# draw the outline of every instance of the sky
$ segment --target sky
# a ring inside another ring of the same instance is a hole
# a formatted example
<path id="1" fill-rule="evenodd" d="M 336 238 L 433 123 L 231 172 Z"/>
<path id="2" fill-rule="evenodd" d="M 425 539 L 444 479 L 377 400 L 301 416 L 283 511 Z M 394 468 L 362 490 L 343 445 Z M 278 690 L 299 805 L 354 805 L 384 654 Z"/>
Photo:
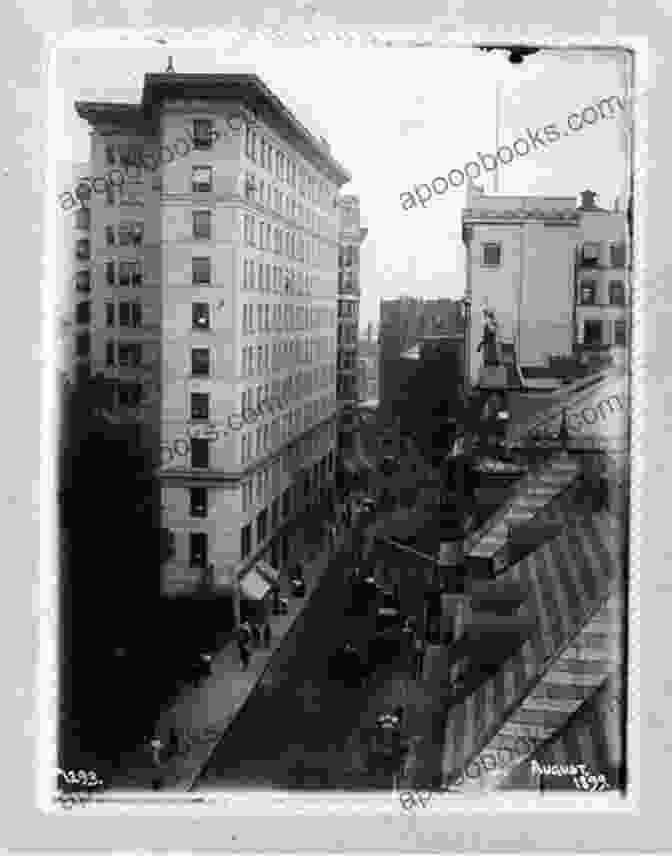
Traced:
<path id="1" fill-rule="evenodd" d="M 140 35 L 114 36 L 107 32 L 61 43 L 51 65 L 50 152 L 59 164 L 89 160 L 89 127 L 74 111 L 75 99 L 139 103 L 145 73 L 164 72 L 171 54 L 176 73 L 256 73 L 315 135 L 327 138 L 334 156 L 354 177 L 341 191 L 360 195 L 362 223 L 369 231 L 362 248 L 360 326 L 378 322 L 380 299 L 407 295 L 458 299 L 464 292 L 464 259 L 461 238 L 461 211 L 465 205 L 465 188 L 451 188 L 420 206 L 403 210 L 400 196 L 486 153 L 496 151 L 496 117 L 499 113 L 499 146 L 504 145 L 552 122 L 565 129 L 568 114 L 624 91 L 622 51 L 543 51 L 518 66 L 510 64 L 503 52 L 484 53 L 469 46 L 440 47 L 362 46 L 338 42 L 288 46 L 257 38 L 246 38 L 222 32 L 165 45 Z M 576 196 L 587 187 L 598 193 L 597 203 L 609 209 L 624 189 L 625 163 L 622 114 L 598 122 L 498 169 L 500 194 Z M 475 181 L 493 191 L 492 173 Z M 500 110 L 496 111 L 498 85 Z"/>

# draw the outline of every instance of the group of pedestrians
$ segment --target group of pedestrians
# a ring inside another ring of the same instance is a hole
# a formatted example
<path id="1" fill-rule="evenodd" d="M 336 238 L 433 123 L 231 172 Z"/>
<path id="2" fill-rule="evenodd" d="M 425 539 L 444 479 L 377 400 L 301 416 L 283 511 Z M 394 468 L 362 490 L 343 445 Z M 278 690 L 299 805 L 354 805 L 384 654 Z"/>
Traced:
<path id="1" fill-rule="evenodd" d="M 237 642 L 243 671 L 246 671 L 249 666 L 252 648 L 260 648 L 262 644 L 264 648 L 269 649 L 271 644 L 272 637 L 272 633 L 269 622 L 266 620 L 263 626 L 263 631 L 258 622 L 251 623 L 249 620 L 245 620 L 238 629 Z"/>

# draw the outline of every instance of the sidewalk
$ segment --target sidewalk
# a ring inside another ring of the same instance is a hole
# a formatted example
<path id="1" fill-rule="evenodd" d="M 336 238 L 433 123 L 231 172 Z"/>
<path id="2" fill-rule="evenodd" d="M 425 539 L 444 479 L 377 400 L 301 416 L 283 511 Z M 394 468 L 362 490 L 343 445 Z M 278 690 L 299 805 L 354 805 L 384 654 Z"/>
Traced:
<path id="1" fill-rule="evenodd" d="M 306 537 L 306 555 L 318 555 L 310 561 L 304 561 L 306 592 L 305 598 L 289 597 L 288 615 L 269 615 L 272 637 L 270 649 L 252 647 L 250 666 L 243 672 L 237 644 L 233 639 L 213 657 L 212 674 L 197 685 L 185 688 L 178 698 L 162 713 L 155 727 L 155 734 L 159 736 L 165 747 L 160 768 L 154 766 L 149 745 L 139 746 L 119 757 L 116 772 L 106 783 L 108 788 L 143 789 L 151 788 L 154 778 L 162 779 L 162 790 L 189 790 L 223 734 L 234 719 L 258 682 L 272 656 L 307 603 L 333 557 L 351 537 L 352 532 L 346 529 L 338 534 L 335 551 L 324 550 L 313 538 Z M 167 747 L 171 727 L 180 734 L 180 749 L 170 758 Z"/>

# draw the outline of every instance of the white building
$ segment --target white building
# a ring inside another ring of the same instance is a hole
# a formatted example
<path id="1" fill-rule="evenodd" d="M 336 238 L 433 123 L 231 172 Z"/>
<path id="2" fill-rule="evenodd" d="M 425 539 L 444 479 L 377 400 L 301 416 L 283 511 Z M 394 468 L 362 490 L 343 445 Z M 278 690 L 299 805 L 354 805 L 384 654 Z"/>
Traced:
<path id="1" fill-rule="evenodd" d="M 551 357 L 567 357 L 580 354 L 587 337 L 589 345 L 597 344 L 599 325 L 603 331 L 599 341 L 605 346 L 624 344 L 622 325 L 627 291 L 624 266 L 625 214 L 597 208 L 589 191 L 584 192 L 582 205 L 577 207 L 575 197 L 488 196 L 472 186 L 468 189 L 467 204 L 462 216 L 464 241 L 466 250 L 466 297 L 471 300 L 471 317 L 469 341 L 469 374 L 472 385 L 482 379 L 483 349 L 478 350 L 483 338 L 484 310 L 492 310 L 497 322 L 499 340 L 516 361 L 516 373 L 501 371 L 498 383 L 512 386 L 513 374 L 521 381 L 527 369 L 547 368 Z M 595 302 L 584 304 L 582 286 L 583 280 L 595 281 Z M 607 266 L 621 262 L 617 271 Z"/>
<path id="2" fill-rule="evenodd" d="M 102 176 L 115 165 L 114 143 L 141 147 L 140 155 L 173 153 L 154 174 L 143 168 L 136 188 L 125 187 L 123 199 L 98 202 L 93 225 L 94 263 L 98 301 L 114 303 L 119 286 L 104 279 L 105 231 L 129 227 L 138 240 L 130 250 L 141 277 L 132 297 L 145 305 L 132 316 L 149 335 L 140 362 L 160 369 L 153 392 L 159 405 L 163 528 L 167 531 L 171 554 L 162 571 L 163 592 L 188 595 L 201 587 L 232 595 L 238 616 L 240 594 L 260 586 L 244 580 L 261 558 L 278 568 L 291 558 L 291 525 L 298 513 L 329 495 L 334 477 L 336 436 L 336 355 L 338 247 L 337 191 L 351 177 L 333 158 L 326 143 L 313 137 L 255 75 L 147 74 L 141 105 L 79 104 L 78 111 L 92 124 L 93 174 Z M 114 353 L 114 330 L 107 329 L 93 355 L 100 366 Z M 256 417 L 251 411 L 270 400 L 275 405 Z M 99 307 L 100 326 L 105 327 L 104 306 Z M 120 309 L 105 310 L 114 322 Z"/>

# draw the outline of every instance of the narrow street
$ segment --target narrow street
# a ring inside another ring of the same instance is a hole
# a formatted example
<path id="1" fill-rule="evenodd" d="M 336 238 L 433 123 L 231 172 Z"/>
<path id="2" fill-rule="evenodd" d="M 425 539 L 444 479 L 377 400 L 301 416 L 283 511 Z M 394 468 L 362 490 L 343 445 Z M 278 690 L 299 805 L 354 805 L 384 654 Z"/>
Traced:
<path id="1" fill-rule="evenodd" d="M 350 615 L 351 595 L 348 576 L 355 563 L 355 556 L 347 550 L 334 556 L 319 585 L 237 717 L 219 743 L 193 789 L 255 786 L 282 788 L 319 786 L 335 788 L 390 787 L 390 778 L 384 781 L 367 760 L 369 734 L 376 715 L 406 702 L 406 691 L 417 692 L 413 681 L 409 681 L 408 658 L 399 657 L 378 667 L 362 688 L 348 687 L 340 680 L 330 678 L 330 658 L 347 640 L 362 652 L 373 635 L 373 615 Z M 368 514 L 363 526 L 373 521 Z"/>

